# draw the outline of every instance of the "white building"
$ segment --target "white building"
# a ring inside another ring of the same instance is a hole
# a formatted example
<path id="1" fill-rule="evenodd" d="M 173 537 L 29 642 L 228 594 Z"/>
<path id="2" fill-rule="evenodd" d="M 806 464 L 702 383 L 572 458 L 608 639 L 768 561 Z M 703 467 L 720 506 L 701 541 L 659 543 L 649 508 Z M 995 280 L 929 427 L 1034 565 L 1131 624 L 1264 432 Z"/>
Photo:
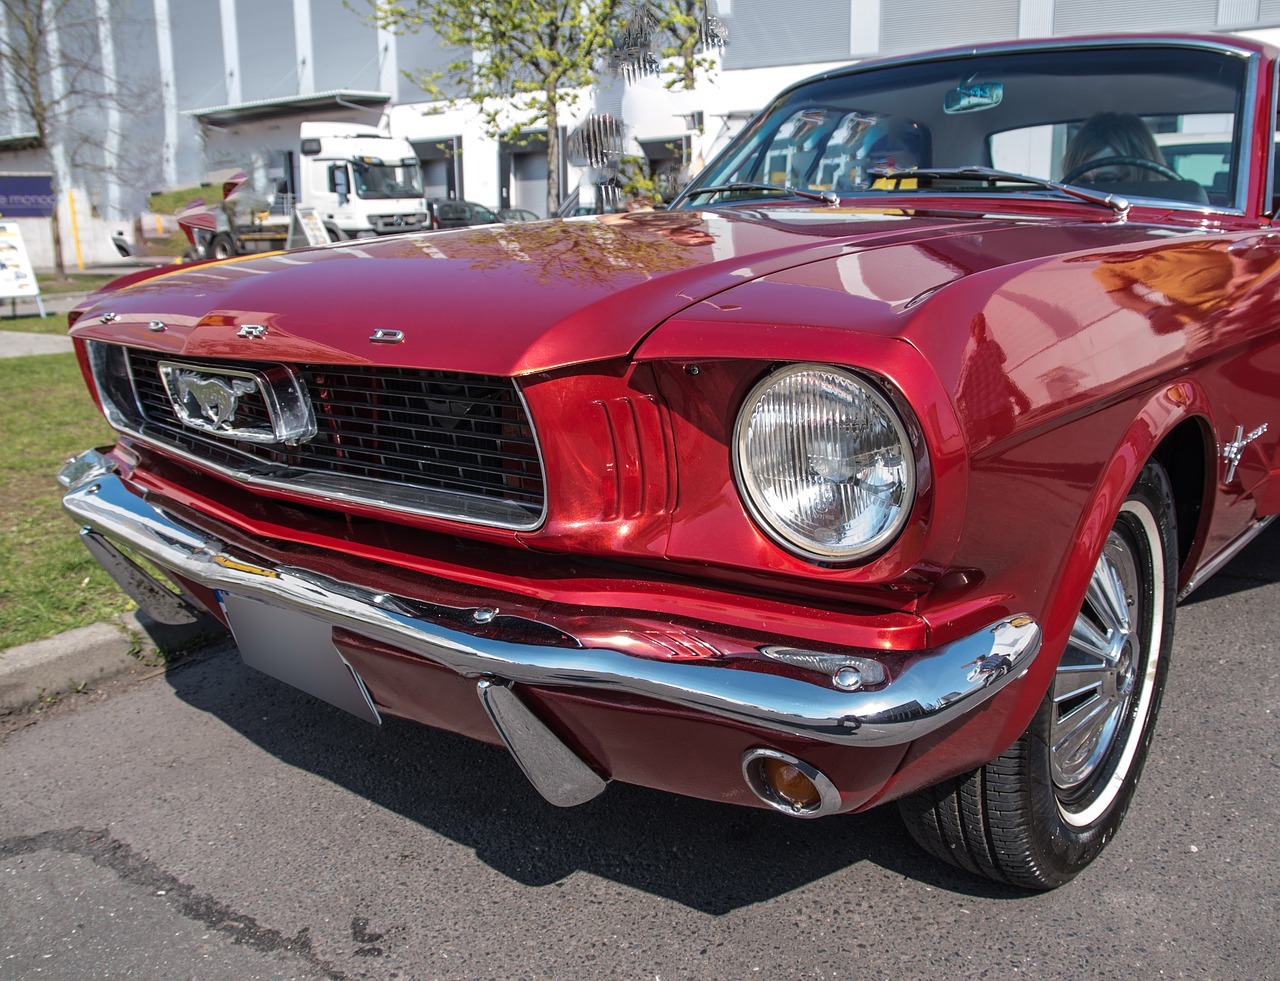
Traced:
<path id="1" fill-rule="evenodd" d="M 375 29 L 339 0 L 78 0 L 84 9 L 99 12 L 97 44 L 80 43 L 86 61 L 117 90 L 72 121 L 88 135 L 56 158 L 35 143 L 6 65 L 0 84 L 0 214 L 8 187 L 30 193 L 40 174 L 59 173 L 63 213 L 74 201 L 78 227 L 104 221 L 88 246 L 107 249 L 109 225 L 127 222 L 145 208 L 147 192 L 215 180 L 228 170 L 242 170 L 275 180 L 289 180 L 296 166 L 298 124 L 313 119 L 381 124 L 413 144 L 424 167 L 428 196 L 467 198 L 489 205 L 546 212 L 546 148 L 514 145 L 487 134 L 473 106 L 432 103 L 404 72 L 440 68 L 449 60 L 430 31 L 401 36 Z M 961 6 L 948 0 L 803 0 L 785 7 L 774 0 L 709 0 L 713 12 L 729 29 L 729 42 L 718 55 L 720 66 L 691 92 L 669 92 L 653 77 L 629 86 L 617 77 L 605 78 L 565 119 L 561 140 L 593 112 L 621 119 L 629 154 L 646 157 L 655 170 L 678 170 L 710 158 L 782 86 L 818 71 L 866 57 L 995 40 L 1128 31 L 1241 32 L 1280 42 L 1280 0 L 1170 0 L 1157 6 L 1145 0 L 982 0 Z M 568 195 L 589 172 L 564 156 L 561 188 Z M 55 49 L 73 42 L 51 30 L 48 42 Z M 0 12 L 0 43 L 11 29 Z"/>

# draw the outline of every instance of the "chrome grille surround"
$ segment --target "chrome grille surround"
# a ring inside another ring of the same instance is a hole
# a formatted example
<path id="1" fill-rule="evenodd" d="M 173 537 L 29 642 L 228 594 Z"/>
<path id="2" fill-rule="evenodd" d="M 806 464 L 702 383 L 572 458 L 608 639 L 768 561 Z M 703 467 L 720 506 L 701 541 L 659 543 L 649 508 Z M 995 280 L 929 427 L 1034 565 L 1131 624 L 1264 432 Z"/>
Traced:
<path id="1" fill-rule="evenodd" d="M 512 379 L 431 370 L 360 365 L 288 365 L 310 400 L 316 428 L 315 436 L 290 446 L 282 442 L 254 442 L 188 427 L 177 416 L 159 370 L 162 363 L 215 373 L 279 372 L 281 364 L 180 358 L 141 349 L 90 341 L 90 363 L 109 421 L 118 429 L 168 453 L 253 487 L 270 487 L 332 501 L 358 503 L 394 511 L 516 530 L 533 530 L 545 517 L 545 487 L 541 454 L 522 394 Z M 257 399 L 249 398 L 242 411 L 254 412 Z"/>
<path id="2" fill-rule="evenodd" d="M 280 365 L 267 372 L 219 368 L 216 372 L 196 369 L 183 362 L 159 361 L 156 366 L 176 419 L 184 425 L 222 437 L 253 442 L 296 445 L 315 437 L 317 430 L 310 403 L 298 374 Z"/>

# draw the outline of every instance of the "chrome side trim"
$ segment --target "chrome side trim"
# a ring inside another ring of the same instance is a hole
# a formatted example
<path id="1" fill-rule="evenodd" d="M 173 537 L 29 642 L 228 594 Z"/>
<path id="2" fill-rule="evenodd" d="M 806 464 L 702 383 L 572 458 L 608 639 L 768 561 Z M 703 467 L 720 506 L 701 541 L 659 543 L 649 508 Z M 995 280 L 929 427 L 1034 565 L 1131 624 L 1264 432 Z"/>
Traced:
<path id="1" fill-rule="evenodd" d="M 568 807 L 587 802 L 602 793 L 608 783 L 583 761 L 530 710 L 508 684 L 496 679 L 482 679 L 478 682 L 477 691 L 483 707 L 517 763 L 538 792 L 549 802 L 560 807 Z"/>
<path id="2" fill-rule="evenodd" d="M 1270 525 L 1278 515 L 1270 515 L 1258 520 L 1248 527 L 1235 539 L 1218 552 L 1197 571 L 1178 595 L 1178 602 L 1182 602 L 1222 568 Z"/>
<path id="3" fill-rule="evenodd" d="M 1276 155 L 1275 138 L 1268 140 L 1268 150 L 1264 173 L 1263 190 L 1264 194 L 1260 209 L 1263 217 L 1275 219 L 1277 210 L 1274 205 L 1275 197 L 1280 191 L 1275 182 L 1275 161 Z M 1270 81 L 1270 91 L 1272 98 L 1273 115 L 1277 110 L 1277 98 L 1280 98 L 1280 61 L 1274 65 Z M 1246 174 L 1242 173 L 1238 182 L 1237 193 L 1238 199 L 1243 199 L 1246 193 Z"/>
<path id="4" fill-rule="evenodd" d="M 1249 149 L 1253 146 L 1254 134 L 1256 127 L 1256 115 L 1252 110 L 1256 106 L 1260 86 L 1265 83 L 1260 79 L 1261 69 L 1261 58 L 1257 53 L 1250 53 L 1247 58 L 1248 65 L 1237 111 L 1239 133 L 1232 133 L 1232 142 L 1239 163 L 1232 202 L 1231 213 L 1245 214 L 1248 204 L 1248 186 L 1257 163 Z M 1266 138 L 1270 148 L 1267 155 L 1268 169 L 1265 173 L 1264 186 L 1270 183 L 1270 165 L 1271 155 L 1274 151 L 1274 138 L 1268 126 Z M 1265 213 L 1271 202 L 1264 200 L 1259 203 L 1259 213 Z"/>
<path id="5" fill-rule="evenodd" d="M 1041 648 L 1041 629 L 1031 616 L 1008 617 L 944 646 L 906 654 L 910 658 L 889 682 L 874 690 L 840 691 L 820 675 L 803 679 L 768 673 L 738 659 L 732 666 L 651 659 L 612 649 L 553 646 L 537 640 L 527 643 L 475 636 L 428 618 L 428 604 L 393 597 L 296 567 L 264 565 L 252 556 L 231 555 L 222 542 L 167 515 L 112 473 L 75 485 L 64 498 L 64 508 L 77 520 L 167 570 L 214 589 L 229 591 L 289 610 L 305 612 L 316 619 L 410 651 L 466 677 L 643 696 L 760 729 L 849 746 L 901 745 L 931 732 L 974 709 L 1024 673 Z M 626 613 L 610 613 L 620 631 L 629 623 Z M 867 649 L 859 654 L 874 659 L 884 653 Z M 770 636 L 758 638 L 761 645 L 784 640 Z"/>

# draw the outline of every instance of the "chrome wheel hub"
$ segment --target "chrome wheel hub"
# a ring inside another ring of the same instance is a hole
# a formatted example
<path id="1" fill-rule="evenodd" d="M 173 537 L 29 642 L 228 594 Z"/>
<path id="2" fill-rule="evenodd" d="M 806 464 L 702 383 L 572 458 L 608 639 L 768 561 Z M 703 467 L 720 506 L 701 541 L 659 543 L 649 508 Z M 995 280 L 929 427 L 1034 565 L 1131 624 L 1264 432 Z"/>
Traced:
<path id="1" fill-rule="evenodd" d="M 1084 605 L 1076 619 L 1064 656 L 1055 676 L 1053 691 L 1053 717 L 1050 729 L 1050 766 L 1055 787 L 1069 795 L 1092 778 L 1108 759 L 1123 728 L 1133 700 L 1142 651 L 1137 626 L 1142 623 L 1139 592 L 1140 579 L 1132 548 L 1124 537 L 1113 530 L 1093 573 Z"/>

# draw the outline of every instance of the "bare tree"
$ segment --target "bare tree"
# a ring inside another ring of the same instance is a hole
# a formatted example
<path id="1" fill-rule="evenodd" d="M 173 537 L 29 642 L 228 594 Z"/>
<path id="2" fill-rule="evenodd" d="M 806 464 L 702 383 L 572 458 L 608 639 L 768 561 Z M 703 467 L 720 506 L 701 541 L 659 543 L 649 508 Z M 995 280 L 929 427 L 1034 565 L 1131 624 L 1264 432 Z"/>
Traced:
<path id="1" fill-rule="evenodd" d="M 124 163 L 119 149 L 120 131 L 116 118 L 125 107 L 131 115 L 145 111 L 154 101 L 154 88 L 127 81 L 117 70 L 113 43 L 103 36 L 125 21 L 119 0 L 0 0 L 0 68 L 16 129 L 30 128 L 37 144 L 49 154 L 54 202 L 51 224 L 55 269 L 60 278 L 65 276 L 58 203 L 73 173 L 91 169 L 124 172 L 148 155 L 137 153 Z"/>

